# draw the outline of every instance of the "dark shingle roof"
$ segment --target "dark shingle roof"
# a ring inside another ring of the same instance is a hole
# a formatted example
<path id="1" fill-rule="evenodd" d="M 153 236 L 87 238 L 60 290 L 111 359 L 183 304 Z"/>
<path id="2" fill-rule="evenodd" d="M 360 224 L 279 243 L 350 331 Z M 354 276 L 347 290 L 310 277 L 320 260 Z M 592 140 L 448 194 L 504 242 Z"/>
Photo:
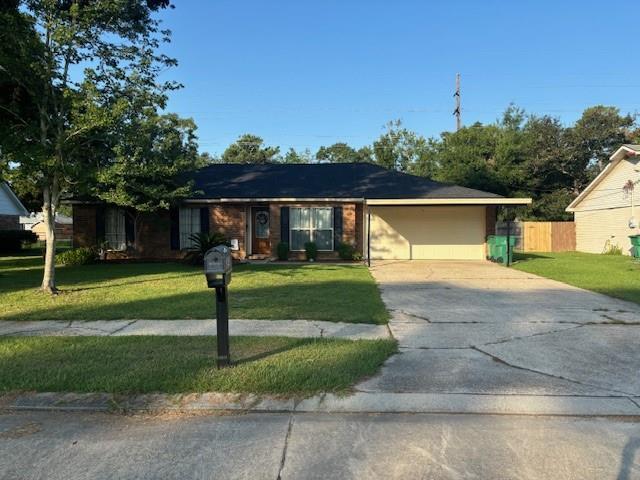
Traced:
<path id="1" fill-rule="evenodd" d="M 503 198 L 498 195 L 468 188 L 433 181 L 422 177 L 396 172 L 369 163 L 338 163 L 328 164 L 213 164 L 199 170 L 192 175 L 196 190 L 203 192 L 195 198 L 266 198 L 356 198 L 379 199 L 420 198 L 444 199 L 453 198 Z"/>

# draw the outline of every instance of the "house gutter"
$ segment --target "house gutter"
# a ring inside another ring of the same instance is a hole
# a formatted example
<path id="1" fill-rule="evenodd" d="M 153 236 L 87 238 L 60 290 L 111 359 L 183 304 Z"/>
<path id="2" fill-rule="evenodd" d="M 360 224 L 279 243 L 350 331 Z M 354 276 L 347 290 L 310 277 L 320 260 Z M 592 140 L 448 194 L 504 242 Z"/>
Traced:
<path id="1" fill-rule="evenodd" d="M 487 198 L 426 198 L 382 199 L 367 199 L 366 204 L 373 206 L 400 206 L 423 205 L 427 206 L 432 205 L 529 205 L 533 202 L 531 198 L 506 198 L 498 197 L 496 198 L 491 197 Z"/>

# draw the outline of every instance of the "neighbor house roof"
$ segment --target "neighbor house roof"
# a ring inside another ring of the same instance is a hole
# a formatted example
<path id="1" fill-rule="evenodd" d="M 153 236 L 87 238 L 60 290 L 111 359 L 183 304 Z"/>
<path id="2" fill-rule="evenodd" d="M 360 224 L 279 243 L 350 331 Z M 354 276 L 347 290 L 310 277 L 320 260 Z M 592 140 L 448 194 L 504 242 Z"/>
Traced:
<path id="1" fill-rule="evenodd" d="M 417 204 L 421 200 L 443 201 L 456 199 L 473 203 L 511 203 L 504 197 L 491 193 L 450 184 L 437 182 L 426 178 L 393 171 L 368 163 L 329 163 L 325 164 L 214 164 L 203 168 L 191 175 L 195 183 L 195 190 L 202 192 L 192 200 L 216 200 L 283 199 L 353 199 L 387 201 L 413 199 Z"/>
<path id="2" fill-rule="evenodd" d="M 0 215 L 28 215 L 28 211 L 14 193 L 6 182 L 0 182 Z"/>
<path id="3" fill-rule="evenodd" d="M 616 166 L 619 163 L 623 160 L 629 157 L 640 155 L 640 145 L 632 144 L 624 144 L 610 156 L 610 161 L 602 171 L 574 200 L 566 209 L 567 212 L 574 212 L 576 207 L 588 196 L 590 192 L 600 184 L 603 180 Z"/>

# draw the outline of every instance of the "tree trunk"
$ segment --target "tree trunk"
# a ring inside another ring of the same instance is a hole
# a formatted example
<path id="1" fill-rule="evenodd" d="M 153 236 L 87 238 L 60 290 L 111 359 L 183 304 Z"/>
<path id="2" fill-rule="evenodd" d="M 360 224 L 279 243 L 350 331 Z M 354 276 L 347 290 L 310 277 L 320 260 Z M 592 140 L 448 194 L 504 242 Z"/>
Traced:
<path id="1" fill-rule="evenodd" d="M 57 199 L 59 194 L 56 181 L 52 187 L 45 187 L 43 191 L 43 220 L 45 228 L 46 239 L 44 273 L 41 289 L 45 292 L 54 294 L 58 291 L 56 286 L 55 273 L 56 234 L 55 229 L 55 218 Z"/>

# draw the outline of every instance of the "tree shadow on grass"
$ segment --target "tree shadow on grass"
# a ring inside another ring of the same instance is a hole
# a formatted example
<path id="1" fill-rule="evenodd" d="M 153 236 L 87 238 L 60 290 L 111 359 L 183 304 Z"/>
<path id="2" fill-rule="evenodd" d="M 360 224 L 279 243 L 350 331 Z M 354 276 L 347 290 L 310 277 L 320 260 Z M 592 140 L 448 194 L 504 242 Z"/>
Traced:
<path id="1" fill-rule="evenodd" d="M 239 286 L 232 283 L 229 291 L 230 313 L 231 318 L 272 319 L 298 319 L 340 321 L 358 323 L 386 323 L 387 314 L 373 282 L 363 280 L 337 281 L 327 280 L 323 282 L 301 282 L 292 284 Z M 200 319 L 215 318 L 214 291 L 203 287 L 192 291 L 176 293 L 169 289 L 159 294 L 148 294 L 144 298 L 122 299 L 118 296 L 118 290 L 109 292 L 109 286 L 105 286 L 105 295 L 99 295 L 101 289 L 96 289 L 94 298 L 75 298 L 64 294 L 35 303 L 22 305 L 17 313 L 0 313 L 0 319 L 9 320 L 94 320 L 127 319 Z"/>

